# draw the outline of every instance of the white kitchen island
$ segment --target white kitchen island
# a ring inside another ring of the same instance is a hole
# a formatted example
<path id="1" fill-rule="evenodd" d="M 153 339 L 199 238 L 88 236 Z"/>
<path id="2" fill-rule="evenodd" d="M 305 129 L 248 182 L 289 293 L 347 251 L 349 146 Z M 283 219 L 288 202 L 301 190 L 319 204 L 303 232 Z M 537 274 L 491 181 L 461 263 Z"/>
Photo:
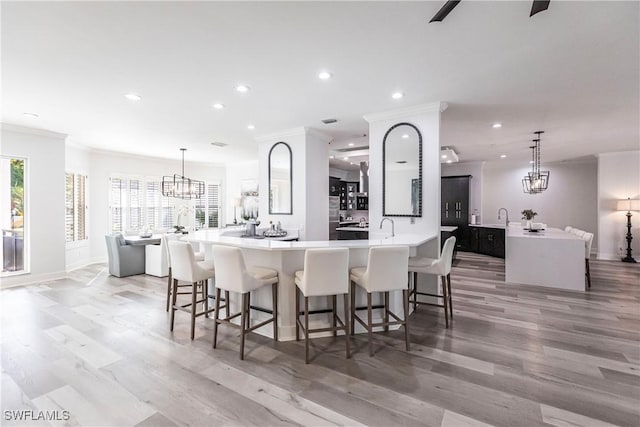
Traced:
<path id="1" fill-rule="evenodd" d="M 225 230 L 200 230 L 185 237 L 186 241 L 197 242 L 204 246 L 205 259 L 212 259 L 214 245 L 242 247 L 247 265 L 263 266 L 275 269 L 279 274 L 279 309 L 278 317 L 279 337 L 280 341 L 295 340 L 295 288 L 294 277 L 295 271 L 303 270 L 305 250 L 313 248 L 349 248 L 349 267 L 366 266 L 369 247 L 376 246 L 405 245 L 410 247 L 411 256 L 417 255 L 437 258 L 439 253 L 437 234 L 429 235 L 398 235 L 392 237 L 363 240 L 303 241 L 290 242 L 265 239 L 244 238 L 225 234 Z M 271 308 L 271 290 L 264 288 L 251 293 L 252 306 Z M 401 293 L 391 293 L 390 309 L 402 317 Z M 311 298 L 310 303 L 310 310 L 328 308 L 328 298 Z M 317 324 L 329 322 L 329 314 L 310 316 L 310 328 L 315 328 Z M 252 310 L 251 317 L 252 325 L 266 319 L 267 315 L 257 310 Z M 268 325 L 254 332 L 267 336 L 273 336 L 272 326 Z M 362 306 L 365 300 L 364 294 L 358 294 L 357 305 Z M 232 309 L 236 310 L 234 298 L 232 295 Z M 356 330 L 360 332 L 365 331 L 358 324 Z M 374 304 L 380 304 L 379 300 L 374 299 Z M 339 307 L 340 317 L 344 315 Z M 373 311 L 378 315 L 379 310 Z"/>
<path id="2" fill-rule="evenodd" d="M 510 226 L 506 230 L 505 278 L 507 283 L 517 283 L 580 291 L 585 291 L 585 243 L 583 239 L 560 229 L 550 228 L 533 234 L 519 226 Z"/>

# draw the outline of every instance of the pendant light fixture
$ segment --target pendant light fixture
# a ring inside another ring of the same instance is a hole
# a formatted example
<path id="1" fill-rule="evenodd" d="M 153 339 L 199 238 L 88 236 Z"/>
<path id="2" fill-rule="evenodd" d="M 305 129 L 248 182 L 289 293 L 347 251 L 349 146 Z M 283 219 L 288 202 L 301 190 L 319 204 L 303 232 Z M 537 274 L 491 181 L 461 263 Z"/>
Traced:
<path id="1" fill-rule="evenodd" d="M 163 176 L 161 191 L 163 196 L 188 200 L 201 198 L 204 194 L 205 190 L 205 185 L 203 181 L 191 179 L 184 176 L 184 155 L 187 148 L 181 148 L 182 156 L 182 174 L 180 175 L 175 174 L 172 176 Z"/>
<path id="2" fill-rule="evenodd" d="M 534 145 L 530 147 L 532 151 L 532 158 L 531 162 L 532 166 L 532 170 L 522 179 L 523 191 L 527 194 L 538 194 L 546 190 L 548 187 L 550 172 L 540 170 L 541 156 L 541 142 L 540 135 L 545 131 L 535 131 L 536 139 L 533 140 Z"/>

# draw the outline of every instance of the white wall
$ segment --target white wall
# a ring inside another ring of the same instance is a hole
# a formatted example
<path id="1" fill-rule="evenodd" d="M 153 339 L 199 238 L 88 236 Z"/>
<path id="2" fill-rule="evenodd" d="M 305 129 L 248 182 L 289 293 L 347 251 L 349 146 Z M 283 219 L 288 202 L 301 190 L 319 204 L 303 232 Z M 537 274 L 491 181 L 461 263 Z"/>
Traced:
<path id="1" fill-rule="evenodd" d="M 403 217 L 393 217 L 396 233 L 415 233 L 439 235 L 440 221 L 440 149 L 439 138 L 440 116 L 441 103 L 433 103 L 389 112 L 372 114 L 364 117 L 369 123 L 369 144 L 370 148 L 369 175 L 369 221 L 375 227 L 370 230 L 370 236 L 381 233 L 376 227 L 382 219 L 382 156 L 384 135 L 390 127 L 400 122 L 409 122 L 418 128 L 422 136 L 422 171 L 423 175 L 422 196 L 422 217 L 415 218 L 415 223 L 411 225 L 411 219 Z M 388 234 L 388 224 L 383 233 Z"/>
<path id="2" fill-rule="evenodd" d="M 91 167 L 90 162 L 90 153 L 88 149 L 79 146 L 73 145 L 67 142 L 65 152 L 65 172 L 77 174 L 82 174 L 88 177 L 86 183 L 86 195 L 90 198 L 92 181 L 90 171 Z M 91 246 L 90 248 L 91 235 L 87 240 L 75 242 L 66 242 L 65 267 L 67 271 L 83 266 L 89 263 L 91 259 Z M 86 220 L 86 229 L 90 231 L 92 207 L 87 198 L 88 214 Z"/>
<path id="3" fill-rule="evenodd" d="M 521 221 L 521 212 L 525 209 L 532 209 L 539 214 L 535 218 L 535 222 L 542 222 L 551 227 L 563 228 L 568 225 L 596 234 L 597 226 L 597 165 L 595 157 L 593 160 L 564 162 L 542 165 L 542 170 L 550 170 L 550 176 L 548 190 L 536 195 L 525 194 L 522 189 L 522 179 L 530 170 L 530 166 L 510 167 L 503 164 L 485 164 L 482 185 L 482 222 L 486 224 L 497 223 L 497 212 L 502 206 L 509 211 L 510 221 Z M 594 249 L 598 244 L 598 238 L 594 236 Z"/>
<path id="4" fill-rule="evenodd" d="M 226 178 L 226 198 L 224 202 L 224 212 L 226 212 L 226 223 L 232 223 L 234 218 L 234 198 L 241 198 L 241 182 L 244 180 L 253 180 L 258 181 L 259 177 L 259 165 L 257 160 L 255 161 L 235 163 L 227 165 L 225 174 Z M 238 208 L 236 217 L 238 222 L 242 222 L 240 207 Z M 267 189 L 259 188 L 260 194 Z M 262 215 L 265 211 L 260 210 L 259 215 Z"/>
<path id="5" fill-rule="evenodd" d="M 29 254 L 29 274 L 2 278 L 2 287 L 23 283 L 56 279 L 65 276 L 65 209 L 64 205 L 65 195 L 65 135 L 44 131 L 3 124 L 1 135 L 2 139 L 1 154 L 5 156 L 23 157 L 27 159 L 25 183 L 27 196 L 25 209 L 27 213 L 27 233 L 25 245 Z"/>
<path id="6" fill-rule="evenodd" d="M 598 259 L 619 259 L 622 255 L 620 248 L 626 249 L 627 245 L 625 238 L 626 234 L 626 212 L 616 211 L 616 204 L 617 200 L 625 199 L 629 197 L 633 199 L 640 199 L 640 151 L 633 151 L 629 152 L 605 153 L 598 155 L 598 230 L 597 235 L 600 242 L 598 246 Z M 640 235 L 638 231 L 640 227 L 640 213 L 632 211 L 632 232 L 633 236 L 632 245 L 633 255 L 636 260 L 640 259 Z"/>
<path id="7" fill-rule="evenodd" d="M 262 225 L 268 225 L 269 221 L 276 223 L 280 221 L 283 228 L 295 228 L 300 230 L 300 240 L 328 240 L 328 177 L 327 173 L 329 169 L 328 158 L 328 139 L 320 133 L 308 128 L 297 128 L 258 138 L 259 144 L 259 180 L 260 202 L 260 218 Z M 285 142 L 290 146 L 292 153 L 292 177 L 293 209 L 291 215 L 269 215 L 268 180 L 268 159 L 270 148 L 278 142 Z"/>
<path id="8" fill-rule="evenodd" d="M 467 163 L 445 164 L 444 162 L 441 166 L 441 177 L 454 176 L 471 175 L 470 183 L 469 206 L 469 222 L 475 209 L 480 215 L 482 211 L 482 203 L 483 199 L 482 194 L 482 187 L 484 162 L 469 162 Z M 482 217 L 479 220 L 484 221 Z"/>
<path id="9" fill-rule="evenodd" d="M 98 262 L 105 261 L 107 256 L 104 236 L 110 233 L 109 218 L 109 177 L 114 174 L 133 175 L 148 177 L 160 177 L 181 172 L 181 159 L 172 160 L 130 155 L 120 153 L 100 151 L 92 151 L 90 155 L 90 174 L 91 190 L 89 198 L 90 204 L 90 243 L 92 262 Z M 218 165 L 190 162 L 185 162 L 185 175 L 191 178 L 204 181 L 208 183 L 221 183 L 221 200 L 222 206 L 226 206 L 225 187 L 225 168 Z M 221 221 L 222 225 L 228 220 L 224 216 L 225 211 L 223 208 Z M 177 201 L 176 206 L 189 202 Z M 191 222 L 188 226 L 194 226 Z"/>

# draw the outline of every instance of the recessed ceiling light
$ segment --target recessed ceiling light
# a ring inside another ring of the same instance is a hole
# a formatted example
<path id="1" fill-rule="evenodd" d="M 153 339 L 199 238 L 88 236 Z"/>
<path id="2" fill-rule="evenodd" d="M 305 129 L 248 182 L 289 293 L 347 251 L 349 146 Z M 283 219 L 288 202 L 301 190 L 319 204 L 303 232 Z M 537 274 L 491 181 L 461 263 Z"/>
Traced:
<path id="1" fill-rule="evenodd" d="M 446 159 L 447 157 L 447 155 L 442 155 L 441 157 L 442 159 Z"/>
<path id="2" fill-rule="evenodd" d="M 403 133 L 402 138 L 405 139 L 409 138 L 409 135 L 408 134 L 404 134 Z"/>
<path id="3" fill-rule="evenodd" d="M 141 100 L 141 96 L 137 94 L 133 93 L 129 93 L 124 95 L 128 100 L 135 101 L 139 101 Z"/>
<path id="4" fill-rule="evenodd" d="M 247 127 L 247 129 L 252 130 L 256 129 L 254 128 L 256 127 L 252 124 L 249 124 Z"/>
<path id="5" fill-rule="evenodd" d="M 395 92 L 392 94 L 392 98 L 395 99 L 399 99 L 403 98 L 404 94 L 401 92 Z"/>
<path id="6" fill-rule="evenodd" d="M 331 159 L 334 159 L 336 157 L 332 155 L 328 157 Z"/>
<path id="7" fill-rule="evenodd" d="M 500 123 L 496 123 L 492 124 L 492 127 L 495 128 L 501 128 L 502 126 L 502 124 Z"/>
<path id="8" fill-rule="evenodd" d="M 329 72 L 327 71 L 323 71 L 318 74 L 318 78 L 322 80 L 327 80 L 331 78 L 332 76 L 333 75 Z"/>
<path id="9" fill-rule="evenodd" d="M 354 143 L 349 143 L 348 145 L 349 147 L 353 147 L 354 145 Z"/>
<path id="10" fill-rule="evenodd" d="M 31 118 L 39 118 L 39 115 L 34 113 L 33 113 L 26 112 L 22 114 L 25 116 Z"/>
<path id="11" fill-rule="evenodd" d="M 446 164 L 447 163 L 452 163 L 452 160 L 447 160 Z"/>
<path id="12" fill-rule="evenodd" d="M 214 103 L 213 106 L 214 109 L 216 109 L 220 110 L 225 108 L 225 105 L 220 103 Z"/>
<path id="13" fill-rule="evenodd" d="M 343 160 L 347 161 L 349 157 L 344 157 Z"/>
<path id="14" fill-rule="evenodd" d="M 500 158 L 505 158 L 508 156 L 506 154 L 502 154 L 501 156 L 500 154 Z"/>
<path id="15" fill-rule="evenodd" d="M 529 163 L 530 164 L 534 163 L 534 161 L 532 160 L 530 160 Z"/>
<path id="16" fill-rule="evenodd" d="M 250 89 L 250 87 L 246 85 L 240 84 L 235 87 L 236 91 L 243 93 L 245 93 L 249 91 Z"/>
<path id="17" fill-rule="evenodd" d="M 353 163 L 355 162 L 350 162 L 351 165 L 355 164 Z"/>

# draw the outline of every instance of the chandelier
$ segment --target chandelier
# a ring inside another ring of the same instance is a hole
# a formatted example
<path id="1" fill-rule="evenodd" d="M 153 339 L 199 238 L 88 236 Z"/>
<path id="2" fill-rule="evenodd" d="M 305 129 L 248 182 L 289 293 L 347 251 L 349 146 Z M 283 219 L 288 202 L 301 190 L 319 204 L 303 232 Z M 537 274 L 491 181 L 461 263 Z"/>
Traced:
<path id="1" fill-rule="evenodd" d="M 530 147 L 532 151 L 532 159 L 530 163 L 532 164 L 532 170 L 522 179 L 523 191 L 527 194 L 538 194 L 546 190 L 548 187 L 550 172 L 540 170 L 541 157 L 540 150 L 541 150 L 540 135 L 545 131 L 536 131 L 535 133 L 537 137 L 533 140 L 534 145 Z"/>
<path id="2" fill-rule="evenodd" d="M 175 174 L 172 176 L 163 176 L 161 190 L 162 196 L 183 199 L 199 199 L 204 195 L 205 189 L 205 185 L 203 181 L 191 179 L 184 176 L 184 155 L 187 148 L 181 148 L 182 154 L 182 175 Z"/>

